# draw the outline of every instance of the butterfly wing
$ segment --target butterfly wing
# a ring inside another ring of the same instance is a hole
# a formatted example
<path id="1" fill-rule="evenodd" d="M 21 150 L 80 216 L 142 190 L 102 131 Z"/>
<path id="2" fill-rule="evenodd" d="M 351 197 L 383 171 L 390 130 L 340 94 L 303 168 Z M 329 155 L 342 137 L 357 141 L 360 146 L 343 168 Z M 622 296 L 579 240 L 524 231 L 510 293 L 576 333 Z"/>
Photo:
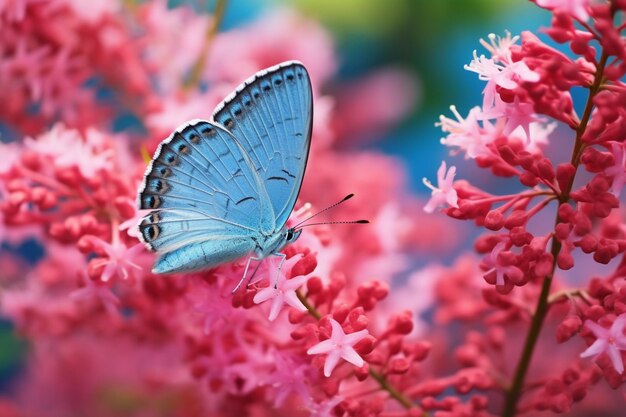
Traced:
<path id="1" fill-rule="evenodd" d="M 187 271 L 206 268 L 244 256 L 255 248 L 254 240 L 261 229 L 275 223 L 273 210 L 263 183 L 241 144 L 224 128 L 212 122 L 195 120 L 177 129 L 160 144 L 146 172 L 143 185 L 139 193 L 139 205 L 141 209 L 152 209 L 143 219 L 139 226 L 142 237 L 148 248 L 162 255 L 155 264 L 154 271 L 159 273 Z"/>
<path id="2" fill-rule="evenodd" d="M 310 146 L 312 126 L 312 95 L 310 79 L 304 66 L 300 62 L 290 61 L 259 72 L 245 82 L 216 108 L 213 119 L 231 132 L 243 146 L 263 182 L 270 200 L 276 222 L 271 229 L 262 229 L 266 233 L 278 231 L 283 227 L 292 211 L 301 186 L 306 166 Z"/>

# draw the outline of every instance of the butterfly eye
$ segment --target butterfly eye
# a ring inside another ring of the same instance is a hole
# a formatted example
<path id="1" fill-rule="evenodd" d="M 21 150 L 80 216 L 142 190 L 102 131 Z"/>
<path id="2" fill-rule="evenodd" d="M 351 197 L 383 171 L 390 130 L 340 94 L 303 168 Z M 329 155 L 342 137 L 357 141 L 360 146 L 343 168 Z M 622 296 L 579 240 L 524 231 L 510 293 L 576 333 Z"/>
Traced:
<path id="1" fill-rule="evenodd" d="M 289 242 L 293 237 L 293 230 L 289 229 L 287 232 L 286 238 Z"/>

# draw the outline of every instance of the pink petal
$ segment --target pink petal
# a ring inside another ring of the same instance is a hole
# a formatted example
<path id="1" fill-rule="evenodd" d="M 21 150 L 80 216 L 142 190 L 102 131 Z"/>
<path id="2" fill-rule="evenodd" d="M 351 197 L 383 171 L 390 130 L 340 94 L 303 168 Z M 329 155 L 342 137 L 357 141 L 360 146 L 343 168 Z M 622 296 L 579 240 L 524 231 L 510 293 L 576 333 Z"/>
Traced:
<path id="1" fill-rule="evenodd" d="M 584 351 L 579 356 L 583 358 L 597 355 L 603 352 L 607 349 L 608 345 L 608 344 L 605 340 L 601 339 L 598 339 Z"/>
<path id="2" fill-rule="evenodd" d="M 277 294 L 272 303 L 270 310 L 269 318 L 270 322 L 275 320 L 282 309 L 284 304 L 283 296 L 279 294 Z"/>
<path id="3" fill-rule="evenodd" d="M 357 352 L 350 346 L 344 346 L 341 353 L 341 357 L 347 361 L 358 367 L 362 367 L 364 363 L 363 359 L 359 356 Z"/>
<path id="4" fill-rule="evenodd" d="M 110 280 L 111 277 L 116 273 L 117 267 L 111 262 L 109 262 L 106 266 L 101 276 L 101 280 L 105 282 Z"/>
<path id="5" fill-rule="evenodd" d="M 284 294 L 284 302 L 292 307 L 296 308 L 298 310 L 303 312 L 307 311 L 307 309 L 297 297 L 296 293 L 292 291 Z"/>
<path id="6" fill-rule="evenodd" d="M 584 325 L 591 330 L 596 337 L 600 339 L 608 339 L 609 334 L 609 330 L 603 327 L 592 321 L 588 320 L 586 320 Z"/>
<path id="7" fill-rule="evenodd" d="M 327 339 L 313 346 L 307 350 L 307 355 L 322 354 L 327 353 L 335 349 L 336 349 L 336 344 L 332 341 L 329 339 Z"/>
<path id="8" fill-rule="evenodd" d="M 446 193 L 446 203 L 450 206 L 456 208 L 458 208 L 458 196 L 456 190 L 452 189 Z"/>
<path id="9" fill-rule="evenodd" d="M 607 351 L 607 353 L 610 358 L 614 368 L 620 374 L 622 374 L 624 370 L 624 367 L 622 359 L 621 352 L 614 346 L 610 346 L 609 344 Z"/>
<path id="10" fill-rule="evenodd" d="M 345 335 L 343 339 L 343 343 L 352 346 L 365 337 L 369 334 L 368 330 L 364 329 L 356 332 Z"/>
<path id="11" fill-rule="evenodd" d="M 445 202 L 445 196 L 439 192 L 432 196 L 423 209 L 426 213 L 433 213 L 438 206 Z"/>
<path id="12" fill-rule="evenodd" d="M 446 174 L 446 162 L 444 161 L 443 160 L 437 172 L 438 184 L 439 182 L 439 184 L 443 182 Z"/>
<path id="13" fill-rule="evenodd" d="M 276 289 L 275 289 L 271 286 L 266 288 L 265 288 L 258 291 L 255 295 L 253 299 L 254 304 L 259 304 L 264 302 L 276 296 Z"/>
<path id="14" fill-rule="evenodd" d="M 324 369 L 324 375 L 329 378 L 331 374 L 334 369 L 337 365 L 339 361 L 340 357 L 340 353 L 336 350 L 335 350 L 331 352 L 330 352 L 327 357 L 325 362 Z"/>
<path id="15" fill-rule="evenodd" d="M 330 340 L 332 340 L 336 342 L 343 339 L 345 335 L 345 333 L 342 327 L 336 320 L 332 319 L 330 321 L 332 331 Z"/>

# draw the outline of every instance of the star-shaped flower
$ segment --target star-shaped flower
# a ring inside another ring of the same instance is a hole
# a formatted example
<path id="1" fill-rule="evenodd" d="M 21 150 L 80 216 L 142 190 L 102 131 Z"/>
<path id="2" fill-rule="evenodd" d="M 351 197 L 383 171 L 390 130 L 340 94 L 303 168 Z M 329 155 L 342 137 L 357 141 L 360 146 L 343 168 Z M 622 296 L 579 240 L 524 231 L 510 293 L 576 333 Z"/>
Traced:
<path id="1" fill-rule="evenodd" d="M 483 113 L 479 107 L 475 107 L 470 110 L 467 117 L 463 118 L 454 105 L 449 107 L 456 119 L 454 119 L 441 115 L 436 126 L 441 127 L 442 131 L 448 133 L 447 137 L 441 139 L 441 143 L 446 146 L 453 147 L 457 147 L 465 153 L 465 159 L 469 158 L 474 159 L 479 156 L 493 154 L 488 145 L 491 143 L 502 133 L 490 122 L 486 119 L 492 118 L 487 114 Z"/>
<path id="2" fill-rule="evenodd" d="M 128 279 L 131 275 L 131 268 L 140 271 L 144 269 L 136 263 L 136 258 L 144 249 L 143 243 L 138 243 L 129 248 L 118 239 L 114 237 L 112 244 L 99 238 L 94 237 L 94 245 L 99 246 L 101 250 L 105 252 L 106 257 L 101 258 L 94 260 L 94 266 L 103 268 L 101 279 L 104 283 L 114 277 L 118 277 L 124 280 Z"/>
<path id="3" fill-rule="evenodd" d="M 282 269 L 279 273 L 275 285 L 272 278 L 269 286 L 258 291 L 253 299 L 255 304 L 260 304 L 268 300 L 272 299 L 272 303 L 270 308 L 269 319 L 271 321 L 275 320 L 285 304 L 287 304 L 303 312 L 308 310 L 297 297 L 296 290 L 308 281 L 311 276 L 301 276 L 290 279 L 287 279 L 284 270 L 288 270 L 292 269 L 288 265 L 284 265 Z M 301 256 L 294 256 L 284 263 L 288 264 L 293 261 L 292 266 Z"/>
<path id="4" fill-rule="evenodd" d="M 324 366 L 324 376 L 329 377 L 341 358 L 349 362 L 358 367 L 362 367 L 364 363 L 363 359 L 359 355 L 353 347 L 357 343 L 370 334 L 366 329 L 346 335 L 341 325 L 335 320 L 331 318 L 330 323 L 332 328 L 331 337 L 311 347 L 306 353 L 310 355 L 319 354 L 328 354 Z"/>
<path id="5" fill-rule="evenodd" d="M 95 299 L 101 302 L 108 314 L 114 316 L 119 314 L 118 306 L 121 304 L 119 299 L 112 290 L 109 284 L 103 281 L 95 281 L 89 278 L 85 272 L 80 275 L 84 284 L 83 287 L 73 291 L 69 296 L 75 300 L 84 300 Z"/>
<path id="6" fill-rule="evenodd" d="M 446 163 L 443 161 L 438 171 L 438 187 L 433 186 L 428 179 L 424 178 L 423 183 L 432 190 L 431 198 L 424 207 L 424 212 L 431 213 L 438 207 L 448 205 L 452 207 L 458 208 L 458 198 L 457 193 L 453 186 L 454 177 L 456 173 L 456 167 L 452 166 L 449 170 L 446 170 Z"/>
<path id="7" fill-rule="evenodd" d="M 584 325 L 592 331 L 598 339 L 579 356 L 583 357 L 596 356 L 600 354 L 605 353 L 609 356 L 616 371 L 621 374 L 624 370 L 624 365 L 620 351 L 626 351 L 626 334 L 623 333 L 626 328 L 626 312 L 617 317 L 609 329 L 603 327 L 594 322 L 587 320 Z"/>

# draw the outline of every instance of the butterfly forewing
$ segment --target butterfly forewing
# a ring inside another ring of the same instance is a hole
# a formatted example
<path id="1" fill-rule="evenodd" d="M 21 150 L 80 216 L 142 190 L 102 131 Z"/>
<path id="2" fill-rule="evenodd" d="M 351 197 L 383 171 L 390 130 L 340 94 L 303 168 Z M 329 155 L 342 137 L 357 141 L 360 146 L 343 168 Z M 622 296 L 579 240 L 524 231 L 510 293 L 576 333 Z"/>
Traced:
<path id="1" fill-rule="evenodd" d="M 153 209 L 140 223 L 141 236 L 150 248 L 161 253 L 188 251 L 190 265 L 199 256 L 204 256 L 224 247 L 224 242 L 204 253 L 186 247 L 195 245 L 211 239 L 223 239 L 244 237 L 250 240 L 264 224 L 272 224 L 274 220 L 272 209 L 262 182 L 243 148 L 229 132 L 212 122 L 196 120 L 178 129 L 160 145 L 146 173 L 143 186 L 139 194 L 140 209 Z M 186 258 L 180 257 L 182 263 Z"/>
<path id="2" fill-rule="evenodd" d="M 293 208 L 300 189 L 306 165 L 310 144 L 312 124 L 312 96 L 310 80 L 306 70 L 302 64 L 295 62 L 288 62 L 260 72 L 240 86 L 234 94 L 217 107 L 213 119 L 230 131 L 244 147 L 263 182 L 273 209 L 275 220 L 272 230 L 278 230 L 284 226 Z"/>

